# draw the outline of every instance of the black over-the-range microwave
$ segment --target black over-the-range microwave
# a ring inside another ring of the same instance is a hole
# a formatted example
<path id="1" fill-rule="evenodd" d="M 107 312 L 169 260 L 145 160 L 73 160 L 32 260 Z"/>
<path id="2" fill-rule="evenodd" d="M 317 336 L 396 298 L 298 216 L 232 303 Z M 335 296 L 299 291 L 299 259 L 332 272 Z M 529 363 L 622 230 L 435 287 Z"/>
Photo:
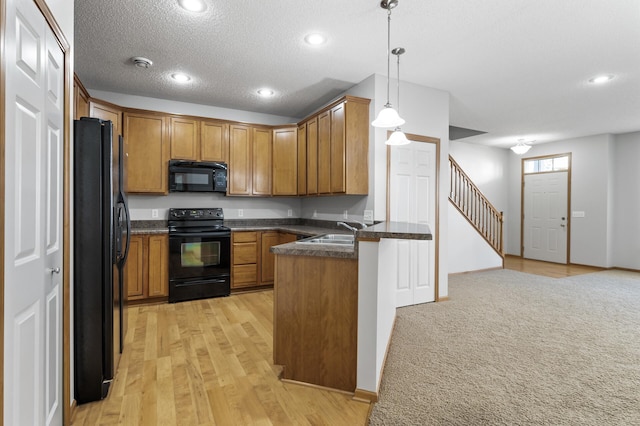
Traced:
<path id="1" fill-rule="evenodd" d="M 169 165 L 169 192 L 219 192 L 226 193 L 227 189 L 227 164 L 220 162 L 201 162 L 178 160 L 170 160 Z"/>

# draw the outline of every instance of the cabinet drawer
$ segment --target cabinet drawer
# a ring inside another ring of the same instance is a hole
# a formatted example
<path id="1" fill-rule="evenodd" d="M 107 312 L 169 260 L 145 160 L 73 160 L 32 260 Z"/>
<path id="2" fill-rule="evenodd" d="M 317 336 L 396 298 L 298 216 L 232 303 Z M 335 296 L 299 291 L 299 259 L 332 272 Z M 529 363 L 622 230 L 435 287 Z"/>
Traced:
<path id="1" fill-rule="evenodd" d="M 256 285 L 257 279 L 257 264 L 251 264 L 249 265 L 232 266 L 233 286 L 234 288 L 246 286 L 251 286 Z"/>
<path id="2" fill-rule="evenodd" d="M 235 232 L 231 235 L 233 236 L 233 241 L 234 243 L 255 242 L 257 241 L 257 232 Z"/>
<path id="3" fill-rule="evenodd" d="M 236 265 L 253 264 L 257 263 L 257 242 L 250 242 L 248 243 L 234 243 L 233 248 L 233 264 Z"/>

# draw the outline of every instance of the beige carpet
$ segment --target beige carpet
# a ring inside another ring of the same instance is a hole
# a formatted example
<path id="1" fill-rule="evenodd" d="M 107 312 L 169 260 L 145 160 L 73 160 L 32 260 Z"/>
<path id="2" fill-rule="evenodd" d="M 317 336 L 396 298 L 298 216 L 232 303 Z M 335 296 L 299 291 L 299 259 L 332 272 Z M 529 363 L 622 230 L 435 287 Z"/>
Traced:
<path id="1" fill-rule="evenodd" d="M 372 408 L 370 425 L 640 425 L 640 274 L 620 271 L 607 271 L 560 279 L 537 276 L 509 270 L 501 270 L 453 276 L 449 279 L 450 302 L 420 305 L 398 309 L 396 323 L 381 385 L 379 402 Z"/>

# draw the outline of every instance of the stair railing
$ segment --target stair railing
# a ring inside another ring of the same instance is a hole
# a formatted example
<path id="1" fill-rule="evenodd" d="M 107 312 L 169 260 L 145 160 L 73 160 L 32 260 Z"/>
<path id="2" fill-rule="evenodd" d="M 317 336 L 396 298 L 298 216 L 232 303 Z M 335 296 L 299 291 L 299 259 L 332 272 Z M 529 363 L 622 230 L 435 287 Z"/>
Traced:
<path id="1" fill-rule="evenodd" d="M 449 195 L 449 199 L 452 203 L 477 231 L 498 254 L 504 259 L 503 224 L 503 212 L 498 211 L 488 200 L 461 168 L 451 156 L 449 156 L 451 189 Z"/>

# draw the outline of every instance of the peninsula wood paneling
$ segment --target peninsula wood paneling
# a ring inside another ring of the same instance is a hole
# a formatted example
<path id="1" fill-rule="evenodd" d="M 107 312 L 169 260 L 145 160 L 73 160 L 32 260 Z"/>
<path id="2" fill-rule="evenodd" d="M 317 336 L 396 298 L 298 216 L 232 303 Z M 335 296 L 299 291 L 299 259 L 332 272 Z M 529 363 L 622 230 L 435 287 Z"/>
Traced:
<path id="1" fill-rule="evenodd" d="M 274 364 L 283 365 L 283 378 L 351 392 L 356 390 L 357 351 L 357 260 L 336 258 L 276 255 L 276 266 L 274 290 Z"/>

